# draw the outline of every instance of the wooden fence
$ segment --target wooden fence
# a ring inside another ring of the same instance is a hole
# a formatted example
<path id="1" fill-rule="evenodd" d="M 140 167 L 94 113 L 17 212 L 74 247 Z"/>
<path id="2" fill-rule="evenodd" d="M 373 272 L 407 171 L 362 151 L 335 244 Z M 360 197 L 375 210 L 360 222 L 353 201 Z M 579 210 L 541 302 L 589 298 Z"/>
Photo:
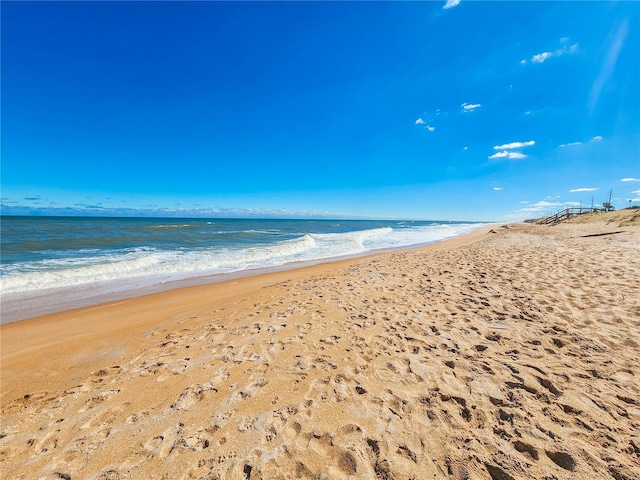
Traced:
<path id="1" fill-rule="evenodd" d="M 572 208 L 567 208 L 555 214 L 543 217 L 532 219 L 524 220 L 527 222 L 532 223 L 547 224 L 551 224 L 556 223 L 564 219 L 575 215 L 579 215 L 585 213 L 590 213 L 594 212 L 599 211 L 599 209 L 590 207 L 570 207 Z"/>

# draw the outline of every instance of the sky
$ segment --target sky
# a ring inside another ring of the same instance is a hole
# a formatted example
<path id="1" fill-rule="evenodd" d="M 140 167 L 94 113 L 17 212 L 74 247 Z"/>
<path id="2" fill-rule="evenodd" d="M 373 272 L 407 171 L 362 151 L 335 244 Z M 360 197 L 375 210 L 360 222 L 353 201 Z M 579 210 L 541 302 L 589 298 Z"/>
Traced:
<path id="1" fill-rule="evenodd" d="M 1 2 L 2 157 L 0 175 L 3 214 L 322 217 L 503 221 L 537 217 L 573 206 L 599 206 L 610 198 L 617 209 L 640 204 L 640 2 L 552 2 L 450 0 L 418 2 Z"/>

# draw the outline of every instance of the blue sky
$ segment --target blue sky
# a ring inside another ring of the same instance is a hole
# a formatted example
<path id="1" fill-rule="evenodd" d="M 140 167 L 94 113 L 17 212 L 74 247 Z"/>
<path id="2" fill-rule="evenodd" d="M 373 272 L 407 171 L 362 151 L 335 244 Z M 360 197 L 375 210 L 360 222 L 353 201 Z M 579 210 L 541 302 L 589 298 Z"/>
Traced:
<path id="1" fill-rule="evenodd" d="M 601 204 L 613 189 L 613 203 L 620 209 L 640 200 L 640 2 L 488 2 L 451 0 L 424 2 L 2 2 L 2 213 L 11 214 L 51 213 L 232 216 L 334 216 L 502 221 L 533 217 L 576 204 Z"/>

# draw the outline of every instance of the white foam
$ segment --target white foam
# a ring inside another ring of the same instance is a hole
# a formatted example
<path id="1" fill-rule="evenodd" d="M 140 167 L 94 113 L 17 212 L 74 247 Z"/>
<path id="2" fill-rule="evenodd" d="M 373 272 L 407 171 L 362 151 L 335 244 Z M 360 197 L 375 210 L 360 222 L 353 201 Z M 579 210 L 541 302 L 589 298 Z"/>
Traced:
<path id="1" fill-rule="evenodd" d="M 401 225 L 396 228 L 387 227 L 353 232 L 324 234 L 305 234 L 297 238 L 262 245 L 220 248 L 204 248 L 196 250 L 165 250 L 144 247 L 132 248 L 115 252 L 90 255 L 45 260 L 9 266 L 4 269 L 0 284 L 2 294 L 9 294 L 34 292 L 64 287 L 95 285 L 100 282 L 117 282 L 123 285 L 150 285 L 162 282 L 245 270 L 280 266 L 288 263 L 314 261 L 361 254 L 376 250 L 393 249 L 431 243 L 469 232 L 481 225 L 477 224 L 437 224 L 429 226 L 411 226 Z"/>

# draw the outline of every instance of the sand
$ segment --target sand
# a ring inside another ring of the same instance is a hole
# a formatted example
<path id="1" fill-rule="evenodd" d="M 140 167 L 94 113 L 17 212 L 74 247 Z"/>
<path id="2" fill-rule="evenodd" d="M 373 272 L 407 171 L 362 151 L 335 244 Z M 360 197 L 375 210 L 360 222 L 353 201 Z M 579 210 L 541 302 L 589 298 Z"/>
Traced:
<path id="1" fill-rule="evenodd" d="M 290 479 L 640 479 L 640 227 L 636 221 L 620 226 L 629 216 L 610 222 L 602 215 L 589 223 L 548 226 L 521 224 L 498 226 L 430 247 L 378 255 L 205 286 L 193 287 L 2 325 L 0 479 Z"/>

